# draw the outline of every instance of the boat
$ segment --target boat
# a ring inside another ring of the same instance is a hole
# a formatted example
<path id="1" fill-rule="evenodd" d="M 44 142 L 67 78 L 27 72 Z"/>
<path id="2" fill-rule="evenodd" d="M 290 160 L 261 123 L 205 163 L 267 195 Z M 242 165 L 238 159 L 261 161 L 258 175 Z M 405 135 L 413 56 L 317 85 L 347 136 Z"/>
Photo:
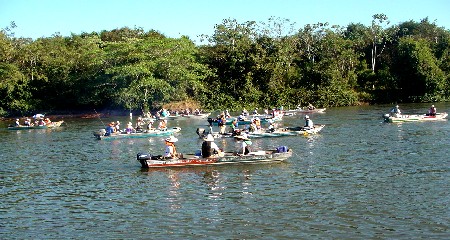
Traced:
<path id="1" fill-rule="evenodd" d="M 320 113 L 324 113 L 326 110 L 326 108 L 318 108 L 310 109 L 306 107 L 304 108 L 299 108 L 295 109 L 285 110 L 283 112 L 285 116 L 291 116 L 297 114 L 303 114 Z"/>
<path id="2" fill-rule="evenodd" d="M 110 135 L 106 136 L 106 131 L 105 129 L 101 129 L 98 131 L 94 131 L 93 134 L 96 139 L 101 140 L 109 140 L 125 138 L 143 138 L 150 137 L 165 136 L 180 132 L 182 128 L 178 127 L 172 127 L 174 128 L 170 128 L 162 130 L 158 129 L 154 129 L 139 131 L 128 133 L 124 131 L 118 133 L 114 133 Z"/>
<path id="3" fill-rule="evenodd" d="M 259 138 L 272 137 L 295 136 L 300 136 L 300 135 L 304 136 L 318 134 L 326 125 L 315 125 L 313 129 L 309 129 L 302 127 L 289 127 L 277 128 L 272 131 L 265 129 L 255 132 L 251 132 L 246 129 L 237 129 L 233 132 L 227 132 L 223 134 L 216 132 L 212 131 L 212 126 L 207 130 L 203 128 L 197 128 L 196 132 L 199 138 L 205 138 L 208 134 L 212 134 L 214 138 L 225 138 L 237 136 L 244 133 L 250 138 Z"/>
<path id="4" fill-rule="evenodd" d="M 52 122 L 48 124 L 44 125 L 32 125 L 28 126 L 26 125 L 12 126 L 8 126 L 8 130 L 22 130 L 39 129 L 48 129 L 60 127 L 64 122 L 63 120 L 60 121 Z"/>
<path id="5" fill-rule="evenodd" d="M 412 115 L 396 114 L 392 115 L 390 114 L 384 114 L 383 117 L 385 122 L 393 123 L 412 122 L 433 121 L 439 121 L 446 120 L 448 113 L 444 112 L 445 113 L 436 113 L 436 115 L 430 115 L 426 114 L 418 115 Z"/>
<path id="6" fill-rule="evenodd" d="M 176 167 L 198 166 L 213 165 L 238 164 L 245 164 L 268 163 L 281 162 L 292 156 L 292 150 L 283 145 L 275 149 L 251 152 L 247 155 L 238 155 L 235 153 L 227 152 L 222 156 L 206 158 L 201 157 L 201 154 L 191 154 L 183 155 L 176 159 L 167 159 L 160 156 L 153 156 L 149 153 L 137 153 L 137 159 L 141 164 L 143 168 L 153 168 Z"/>
<path id="7" fill-rule="evenodd" d="M 273 137 L 292 136 L 307 135 L 311 135 L 319 133 L 325 126 L 326 125 L 315 125 L 314 128 L 309 129 L 302 127 L 287 127 L 274 129 L 273 131 L 268 130 L 260 132 L 248 132 L 247 135 L 250 138 L 254 138 Z"/>

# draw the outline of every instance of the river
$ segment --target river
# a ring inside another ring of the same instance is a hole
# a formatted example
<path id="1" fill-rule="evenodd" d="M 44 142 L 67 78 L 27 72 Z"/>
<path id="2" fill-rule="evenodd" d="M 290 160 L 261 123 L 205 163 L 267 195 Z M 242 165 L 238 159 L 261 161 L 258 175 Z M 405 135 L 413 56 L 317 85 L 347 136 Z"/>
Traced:
<path id="1" fill-rule="evenodd" d="M 128 121 L 127 116 L 101 119 L 64 118 L 66 124 L 57 129 L 14 131 L 5 129 L 8 123 L 0 121 L 0 157 L 1 161 L 0 178 L 0 239 L 253 239 L 450 239 L 450 126 L 448 121 L 394 124 L 383 123 L 381 116 L 391 108 L 387 105 L 331 108 L 324 113 L 310 115 L 315 124 L 327 124 L 321 133 L 313 136 L 286 137 L 253 139 L 253 148 L 261 148 L 285 145 L 293 149 L 294 155 L 285 162 L 273 164 L 218 166 L 149 170 L 142 169 L 135 156 L 139 152 L 162 153 L 164 148 L 163 138 L 125 139 L 110 141 L 94 139 L 92 132 L 102 127 L 103 123 L 120 119 L 123 125 Z M 196 129 L 207 125 L 206 120 L 169 120 L 169 127 L 178 126 L 182 128 L 177 146 L 179 152 L 193 152 L 200 148 L 201 141 L 195 133 Z M 404 113 L 424 113 L 429 104 L 401 104 Z M 303 125 L 302 115 L 285 117 L 279 125 L 294 126 Z M 233 139 L 218 139 L 216 143 L 227 150 L 234 146 Z M 450 103 L 435 104 L 439 112 L 450 112 Z"/>

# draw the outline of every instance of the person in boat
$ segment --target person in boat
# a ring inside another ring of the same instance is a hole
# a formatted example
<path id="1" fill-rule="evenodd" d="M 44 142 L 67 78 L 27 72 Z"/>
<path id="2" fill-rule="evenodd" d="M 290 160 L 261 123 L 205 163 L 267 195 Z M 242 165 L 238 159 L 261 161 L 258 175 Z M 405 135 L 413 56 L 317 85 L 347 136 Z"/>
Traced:
<path id="1" fill-rule="evenodd" d="M 315 108 L 315 106 L 314 106 L 310 103 L 309 102 L 307 109 L 310 110 L 314 110 Z"/>
<path id="2" fill-rule="evenodd" d="M 154 123 L 154 120 L 149 120 L 147 124 L 147 130 L 152 130 L 153 128 L 152 124 Z"/>
<path id="3" fill-rule="evenodd" d="M 253 115 L 258 115 L 258 108 L 255 108 L 254 112 L 253 110 Z"/>
<path id="4" fill-rule="evenodd" d="M 114 132 L 120 132 L 120 121 L 116 121 L 116 123 L 114 125 Z"/>
<path id="5" fill-rule="evenodd" d="M 112 121 L 111 124 L 110 122 L 106 128 L 105 127 L 106 133 L 105 131 L 105 136 L 109 136 L 114 133 L 115 125 L 114 121 L 113 123 Z"/>
<path id="6" fill-rule="evenodd" d="M 250 147 L 249 147 L 252 143 L 250 139 L 246 136 L 248 135 L 244 133 L 243 134 L 235 136 L 233 137 L 236 139 L 237 143 L 237 149 L 236 154 L 241 155 L 248 155 L 250 152 Z"/>
<path id="7" fill-rule="evenodd" d="M 136 131 L 142 131 L 143 127 L 144 123 L 145 125 L 144 121 L 142 117 L 138 117 L 136 124 Z"/>
<path id="8" fill-rule="evenodd" d="M 274 121 L 272 119 L 268 119 L 270 120 L 267 122 L 269 122 L 268 131 L 269 132 L 274 132 L 275 130 Z"/>
<path id="9" fill-rule="evenodd" d="M 241 115 L 244 116 L 248 116 L 248 111 L 244 108 L 242 111 Z"/>
<path id="10" fill-rule="evenodd" d="M 47 125 L 51 124 L 51 120 L 49 118 L 45 118 L 44 121 L 45 125 Z"/>
<path id="11" fill-rule="evenodd" d="M 225 116 L 225 118 L 231 118 L 231 116 L 229 112 L 229 110 L 226 110 L 224 114 Z"/>
<path id="12" fill-rule="evenodd" d="M 219 133 L 221 134 L 225 134 L 226 126 L 226 119 L 224 114 L 221 114 L 219 120 L 218 118 Z"/>
<path id="13" fill-rule="evenodd" d="M 165 143 L 166 145 L 165 149 L 164 158 L 176 159 L 177 157 L 177 152 L 175 144 L 178 140 L 176 137 L 172 136 L 169 136 L 171 137 L 165 139 Z"/>
<path id="14" fill-rule="evenodd" d="M 43 118 L 40 118 L 38 122 L 38 126 L 44 126 L 47 124 L 45 123 Z"/>
<path id="15" fill-rule="evenodd" d="M 234 133 L 238 128 L 238 122 L 236 118 L 234 119 L 233 120 L 230 125 L 231 131 L 229 132 Z"/>
<path id="16" fill-rule="evenodd" d="M 132 133 L 134 129 L 133 126 L 132 122 L 129 122 L 127 125 L 126 129 L 126 133 L 128 134 Z"/>
<path id="17" fill-rule="evenodd" d="M 202 157 L 205 158 L 213 157 L 222 156 L 224 155 L 222 151 L 217 145 L 214 141 L 214 138 L 212 134 L 208 134 L 206 138 L 204 138 L 204 142 L 202 144 Z"/>
<path id="18" fill-rule="evenodd" d="M 305 118 L 305 126 L 302 128 L 307 129 L 312 129 L 314 128 L 314 124 L 313 122 L 307 114 L 304 118 Z"/>
<path id="19" fill-rule="evenodd" d="M 432 106 L 429 108 L 427 116 L 436 116 L 436 109 L 434 105 L 430 105 Z"/>
<path id="20" fill-rule="evenodd" d="M 399 105 L 396 105 L 395 107 L 391 109 L 390 114 L 391 112 L 391 116 L 397 116 L 401 115 L 401 110 L 399 109 Z"/>
<path id="21" fill-rule="evenodd" d="M 14 124 L 15 127 L 19 127 L 20 126 L 20 122 L 19 119 L 16 119 L 15 123 Z"/>
<path id="22" fill-rule="evenodd" d="M 26 118 L 25 122 L 24 120 L 24 125 L 27 126 L 31 126 L 31 119 L 30 118 Z"/>
<path id="23" fill-rule="evenodd" d="M 162 119 L 159 124 L 158 127 L 159 130 L 166 130 L 167 128 L 167 121 L 166 119 Z"/>

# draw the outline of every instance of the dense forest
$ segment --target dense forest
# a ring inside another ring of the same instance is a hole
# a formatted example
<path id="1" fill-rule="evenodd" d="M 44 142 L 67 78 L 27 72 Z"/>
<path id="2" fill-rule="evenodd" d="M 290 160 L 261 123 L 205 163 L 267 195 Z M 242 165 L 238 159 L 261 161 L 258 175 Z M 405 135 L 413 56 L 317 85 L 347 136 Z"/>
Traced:
<path id="1" fill-rule="evenodd" d="M 90 110 L 94 109 L 153 110 L 172 102 L 194 102 L 206 110 L 223 109 L 238 110 L 242 108 L 292 106 L 312 104 L 323 107 L 356 105 L 366 103 L 424 102 L 448 101 L 450 97 L 450 32 L 425 18 L 419 22 L 408 21 L 392 26 L 385 14 L 375 14 L 369 27 L 356 22 L 344 27 L 324 23 L 308 24 L 299 29 L 287 19 L 272 18 L 260 23 L 252 21 L 240 23 L 233 19 L 227 19 L 216 25 L 212 36 L 202 36 L 202 44 L 197 45 L 187 37 L 169 38 L 154 30 L 145 32 L 142 28 L 120 28 L 108 31 L 76 34 L 69 36 L 56 35 L 35 39 L 14 37 L 15 22 L 0 31 L 0 116 L 15 115 L 24 115 L 37 111 Z"/>

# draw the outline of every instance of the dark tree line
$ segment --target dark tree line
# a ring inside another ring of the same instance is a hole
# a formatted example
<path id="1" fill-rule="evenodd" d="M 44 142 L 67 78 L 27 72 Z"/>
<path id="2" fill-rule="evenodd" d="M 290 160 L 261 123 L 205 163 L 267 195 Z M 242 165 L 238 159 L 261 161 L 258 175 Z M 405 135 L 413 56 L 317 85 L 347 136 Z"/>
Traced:
<path id="1" fill-rule="evenodd" d="M 216 26 L 213 36 L 204 36 L 205 44 L 197 46 L 187 36 L 176 39 L 168 38 L 154 30 L 146 32 L 139 28 L 122 28 L 109 31 L 75 34 L 65 38 L 57 34 L 46 38 L 31 39 L 14 37 L 14 23 L 0 31 L 0 115 L 22 115 L 41 110 L 52 111 L 111 108 L 148 111 L 170 102 L 195 101 L 206 109 L 236 109 L 257 107 L 266 108 L 312 104 L 325 107 L 355 105 L 363 103 L 420 102 L 448 101 L 450 96 L 450 32 L 425 18 L 419 22 L 409 21 L 391 26 L 385 14 L 375 14 L 371 26 L 351 22 L 347 27 L 331 26 L 327 23 L 308 24 L 298 30 L 288 19 L 269 18 L 265 23 L 250 22 L 240 23 L 233 19 L 226 19 Z"/>

